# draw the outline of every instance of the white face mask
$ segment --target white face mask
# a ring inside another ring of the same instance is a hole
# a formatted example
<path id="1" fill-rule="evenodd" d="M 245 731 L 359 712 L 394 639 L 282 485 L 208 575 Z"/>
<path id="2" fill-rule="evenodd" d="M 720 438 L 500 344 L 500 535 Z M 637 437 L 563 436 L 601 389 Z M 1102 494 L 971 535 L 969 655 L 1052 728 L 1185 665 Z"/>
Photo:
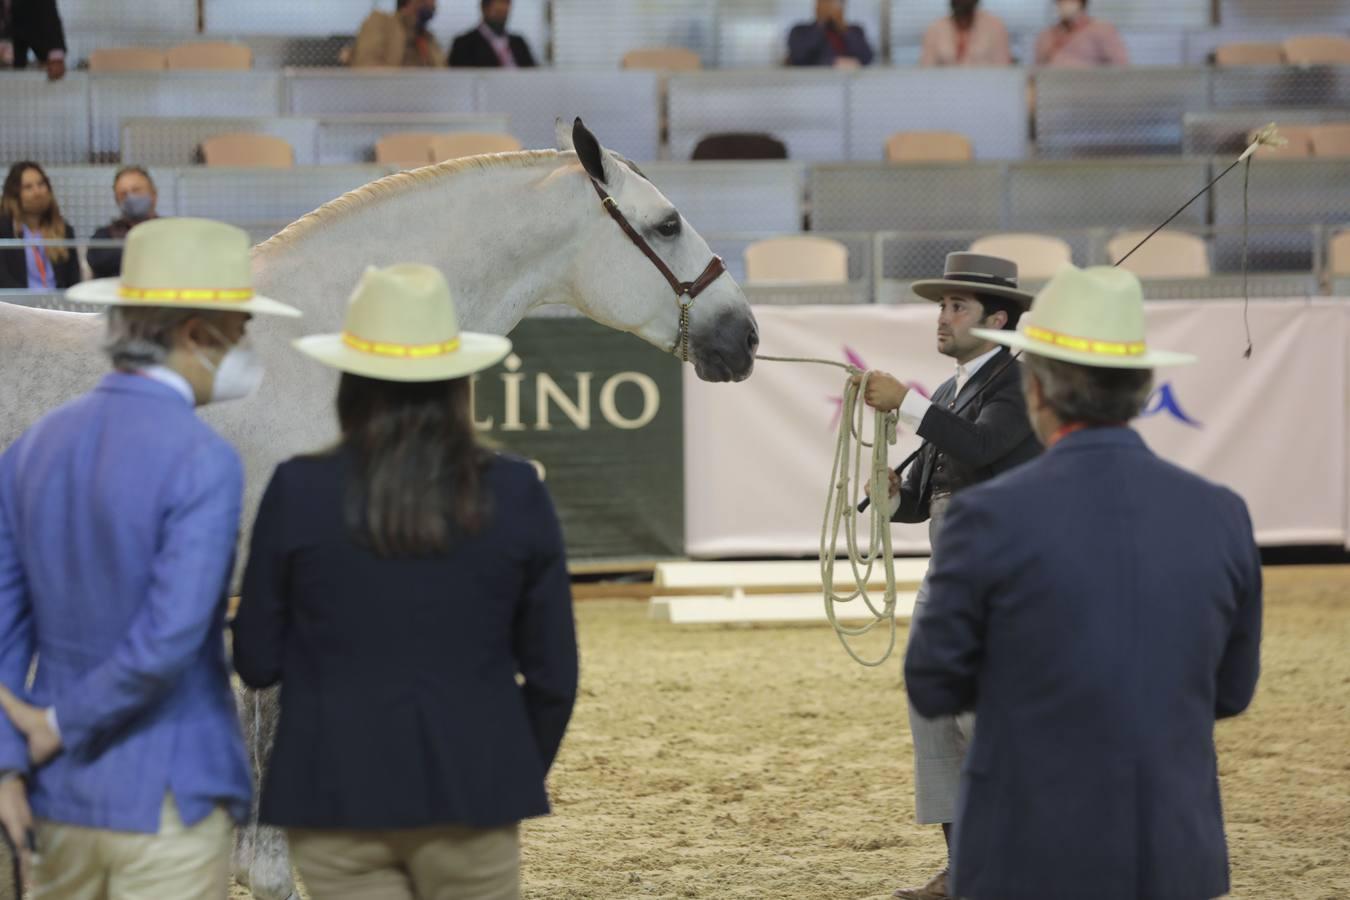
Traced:
<path id="1" fill-rule="evenodd" d="M 249 338 L 246 336 L 230 348 L 218 364 L 214 364 L 199 350 L 193 349 L 197 360 L 213 374 L 212 391 L 208 403 L 246 398 L 257 391 L 263 379 L 264 367 Z M 225 339 L 215 327 L 207 325 L 225 344 Z"/>
<path id="2" fill-rule="evenodd" d="M 1067 23 L 1071 23 L 1076 20 L 1083 10 L 1082 4 L 1076 0 L 1061 0 L 1057 3 L 1058 13 L 1061 21 Z"/>

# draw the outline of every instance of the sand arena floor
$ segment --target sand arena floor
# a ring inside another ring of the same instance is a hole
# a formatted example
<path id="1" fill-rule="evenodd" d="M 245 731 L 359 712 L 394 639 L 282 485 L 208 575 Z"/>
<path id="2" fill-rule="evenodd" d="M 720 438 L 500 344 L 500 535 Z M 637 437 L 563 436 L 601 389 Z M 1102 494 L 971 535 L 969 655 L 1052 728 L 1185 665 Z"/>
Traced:
<path id="1" fill-rule="evenodd" d="M 582 694 L 551 783 L 556 815 L 525 826 L 524 895 L 532 900 L 560 898 L 792 898 L 887 898 L 894 887 L 924 882 L 943 862 L 940 833 L 912 823 L 911 752 L 897 662 L 869 671 L 848 659 L 828 627 L 673 627 L 648 621 L 645 603 L 588 600 L 577 605 L 583 660 Z M 1268 569 L 1264 677 L 1249 713 L 1221 724 L 1217 731 L 1236 898 L 1350 899 L 1350 567 Z"/>

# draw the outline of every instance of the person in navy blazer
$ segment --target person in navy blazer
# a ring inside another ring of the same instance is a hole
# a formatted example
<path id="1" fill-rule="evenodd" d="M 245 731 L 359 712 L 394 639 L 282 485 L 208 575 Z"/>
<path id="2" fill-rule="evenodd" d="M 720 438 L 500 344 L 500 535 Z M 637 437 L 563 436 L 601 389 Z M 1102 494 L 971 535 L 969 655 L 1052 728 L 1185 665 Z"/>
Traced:
<path id="1" fill-rule="evenodd" d="M 314 897 L 518 897 L 519 821 L 550 812 L 544 781 L 559 749 L 577 692 L 578 664 L 568 571 L 560 527 L 546 488 L 529 462 L 483 449 L 475 441 L 468 376 L 503 359 L 512 346 L 505 337 L 459 332 L 447 283 L 433 266 L 403 264 L 367 271 L 351 299 L 344 333 L 301 338 L 297 348 L 342 372 L 337 405 L 342 437 L 335 448 L 280 464 L 265 492 L 253 531 L 240 608 L 233 624 L 235 669 L 250 687 L 281 685 L 280 721 L 260 800 L 261 821 L 286 828 L 293 860 Z"/>
<path id="2" fill-rule="evenodd" d="M 21 776 L 0 783 L 0 821 L 20 848 L 35 813 L 39 860 L 33 870 L 34 897 L 161 897 L 225 900 L 234 822 L 244 821 L 250 808 L 251 781 L 229 674 L 224 631 L 227 592 L 238 538 L 243 472 L 236 450 L 195 415 L 194 406 L 250 394 L 262 372 L 243 332 L 253 313 L 300 315 L 292 307 L 252 294 L 248 235 L 238 228 L 205 220 L 159 219 L 134 228 L 127 237 L 122 277 L 86 282 L 69 291 L 73 300 L 109 306 L 107 349 L 115 368 L 94 390 L 43 417 L 0 455 L 0 694 L 8 720 L 0 719 L 0 768 Z M 38 662 L 31 691 L 24 686 L 35 656 Z"/>
<path id="3" fill-rule="evenodd" d="M 1213 731 L 1216 719 L 1237 715 L 1249 705 L 1258 679 L 1262 605 L 1261 566 L 1246 505 L 1237 495 L 1158 458 L 1127 425 L 1147 401 L 1154 367 L 1192 361 L 1188 356 L 1149 349 L 1144 341 L 1142 292 L 1136 277 L 1122 269 L 1067 269 L 1051 280 L 1016 333 L 986 332 L 983 337 L 1024 351 L 1025 393 L 1033 427 L 1049 448 L 1040 458 L 954 497 L 938 540 L 927 608 L 914 627 L 904 671 L 912 705 L 929 716 L 975 709 L 978 724 L 963 772 L 953 846 L 951 895 L 974 900 L 1206 900 L 1229 892 L 1229 876 Z"/>

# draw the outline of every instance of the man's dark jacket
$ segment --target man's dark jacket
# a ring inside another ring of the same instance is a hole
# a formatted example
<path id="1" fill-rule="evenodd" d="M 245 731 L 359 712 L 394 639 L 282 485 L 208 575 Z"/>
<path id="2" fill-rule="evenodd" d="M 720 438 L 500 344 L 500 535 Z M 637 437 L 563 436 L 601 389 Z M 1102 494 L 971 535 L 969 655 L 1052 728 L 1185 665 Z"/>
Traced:
<path id="1" fill-rule="evenodd" d="M 1042 448 L 1029 423 L 1022 393 L 1020 367 L 1005 348 L 983 364 L 957 394 L 955 377 L 941 384 L 931 398 L 933 405 L 924 416 L 917 433 L 925 441 L 915 462 L 903 473 L 899 505 L 892 519 L 897 522 L 920 522 L 928 519 L 933 492 L 952 493 L 986 480 L 1038 456 Z"/>

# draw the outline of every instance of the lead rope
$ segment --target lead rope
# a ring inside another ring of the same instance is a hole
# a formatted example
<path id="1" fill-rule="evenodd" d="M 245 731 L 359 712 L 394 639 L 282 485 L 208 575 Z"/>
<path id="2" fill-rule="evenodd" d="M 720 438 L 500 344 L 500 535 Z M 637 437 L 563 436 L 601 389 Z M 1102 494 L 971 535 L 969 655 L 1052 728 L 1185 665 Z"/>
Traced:
<path id="1" fill-rule="evenodd" d="M 866 552 L 861 550 L 858 537 L 858 487 L 869 483 L 871 497 L 888 497 L 889 484 L 888 447 L 896 442 L 897 413 L 874 411 L 871 442 L 864 440 L 865 406 L 858 401 L 865 393 L 870 373 L 836 361 L 813 358 L 758 355 L 759 360 L 827 365 L 845 369 L 851 378 L 845 383 L 842 416 L 827 489 L 827 501 L 821 531 L 819 557 L 826 616 L 845 650 L 858 663 L 872 668 L 886 663 L 896 645 L 896 585 L 888 502 L 871 503 Z M 869 633 L 884 621 L 890 629 L 886 650 L 876 659 L 863 658 L 852 646 L 849 640 Z M 834 575 L 841 525 L 845 535 L 848 558 L 855 585 L 851 593 L 843 594 L 834 591 Z M 862 600 L 872 619 L 861 626 L 845 626 L 838 618 L 838 605 Z M 879 607 L 868 590 L 873 569 L 879 561 L 885 578 L 884 594 Z M 870 467 L 864 471 L 862 450 L 871 448 Z M 862 375 L 860 383 L 853 384 L 852 375 Z"/>

